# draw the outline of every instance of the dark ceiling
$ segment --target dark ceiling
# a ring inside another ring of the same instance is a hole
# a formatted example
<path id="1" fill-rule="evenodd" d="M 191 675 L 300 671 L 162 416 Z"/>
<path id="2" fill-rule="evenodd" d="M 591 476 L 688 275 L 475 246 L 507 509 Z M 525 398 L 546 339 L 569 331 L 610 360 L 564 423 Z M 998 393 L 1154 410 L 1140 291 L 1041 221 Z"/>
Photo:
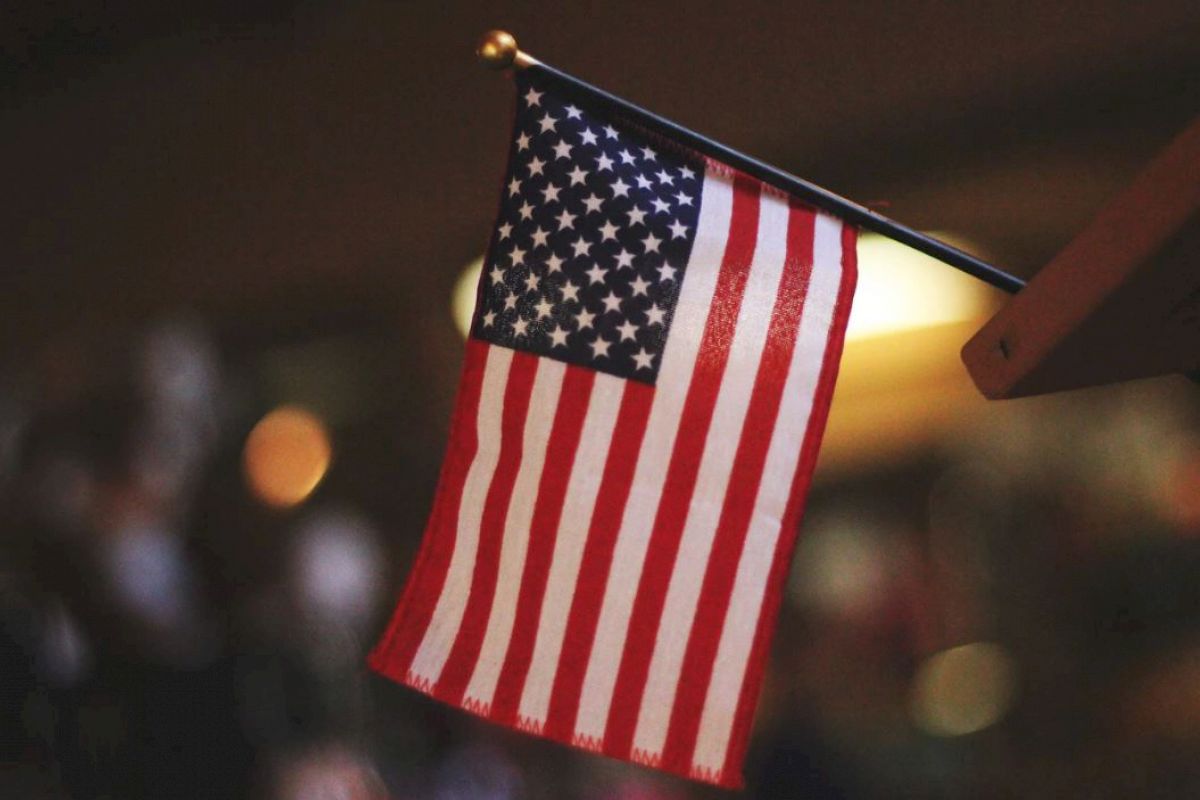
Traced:
<path id="1" fill-rule="evenodd" d="M 886 213 L 910 225 L 969 236 L 999 265 L 1024 276 L 1034 273 L 1147 158 L 1195 115 L 1200 97 L 1200 6 L 1193 2 L 940 2 L 415 4 L 411 3 L 114 3 L 97 1 L 11 4 L 0 15 L 0 169 L 5 195 L 0 228 L 4 282 L 0 311 L 6 353 L 17 359 L 62 328 L 97 332 L 170 309 L 192 308 L 230 329 L 301 327 L 320 315 L 381 314 L 438 354 L 456 348 L 444 301 L 457 272 L 485 243 L 503 161 L 511 95 L 503 77 L 480 70 L 470 54 L 474 40 L 487 27 L 508 27 L 531 53 L 669 117 L 865 203 L 888 203 Z"/>

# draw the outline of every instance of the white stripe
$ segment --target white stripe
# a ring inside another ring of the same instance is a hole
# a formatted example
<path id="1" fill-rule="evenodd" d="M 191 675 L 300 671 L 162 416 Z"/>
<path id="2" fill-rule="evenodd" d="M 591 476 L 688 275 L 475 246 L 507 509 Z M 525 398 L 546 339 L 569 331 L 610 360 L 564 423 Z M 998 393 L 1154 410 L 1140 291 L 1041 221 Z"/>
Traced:
<path id="1" fill-rule="evenodd" d="M 412 662 L 411 671 L 421 678 L 434 683 L 438 680 L 460 628 L 474 571 L 479 539 L 481 519 L 486 497 L 499 455 L 504 395 L 513 354 L 511 348 L 489 347 L 482 381 L 477 420 L 478 448 L 467 475 L 460 503 L 454 548 L 447 576 L 429 625 Z"/>
<path id="2" fill-rule="evenodd" d="M 699 223 L 659 373 L 646 430 L 617 539 L 598 624 L 586 672 L 575 729 L 579 735 L 603 738 L 616 677 L 625 643 L 631 609 L 642 572 L 645 555 L 677 433 L 682 408 L 686 398 L 728 238 L 733 196 L 732 178 L 709 172 L 705 174 Z"/>
<path id="3" fill-rule="evenodd" d="M 505 522 L 496 587 L 483 643 L 465 697 L 490 706 L 510 640 L 526 557 L 532 519 L 547 449 L 566 366 L 564 362 L 544 358 L 538 360 L 523 432 L 522 456 Z"/>
<path id="4" fill-rule="evenodd" d="M 721 381 L 664 604 L 641 705 L 634 741 L 635 747 L 655 756 L 661 753 L 671 715 L 677 683 L 715 533 L 718 524 L 762 354 L 767 338 L 787 253 L 788 203 L 784 198 L 764 193 L 761 198 L 756 243 L 725 371 Z"/>
<path id="5" fill-rule="evenodd" d="M 565 494 L 539 619 L 531 663 L 523 689 L 519 709 L 520 716 L 539 725 L 545 722 L 581 561 L 607 456 L 627 381 L 607 374 L 596 373 Z M 552 468 L 567 468 L 569 465 L 553 465 Z"/>
<path id="6" fill-rule="evenodd" d="M 714 770 L 723 769 L 751 646 L 757 629 L 764 593 L 772 565 L 777 541 L 810 417 L 842 275 L 841 222 L 820 214 L 815 220 L 813 269 L 798 334 L 747 537 L 744 542 L 701 719 L 692 764 Z"/>

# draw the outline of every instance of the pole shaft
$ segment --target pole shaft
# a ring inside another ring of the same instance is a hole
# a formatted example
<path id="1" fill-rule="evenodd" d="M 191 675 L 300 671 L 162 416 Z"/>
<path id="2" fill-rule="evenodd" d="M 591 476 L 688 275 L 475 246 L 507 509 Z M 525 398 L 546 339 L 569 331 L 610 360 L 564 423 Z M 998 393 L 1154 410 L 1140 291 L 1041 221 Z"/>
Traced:
<path id="1" fill-rule="evenodd" d="M 514 65 L 542 76 L 610 110 L 624 115 L 652 132 L 678 141 L 686 146 L 800 198 L 818 208 L 848 221 L 864 229 L 889 237 L 958 269 L 988 284 L 1011 294 L 1023 289 L 1024 281 L 980 259 L 939 240 L 912 229 L 849 200 L 686 128 L 518 51 Z"/>

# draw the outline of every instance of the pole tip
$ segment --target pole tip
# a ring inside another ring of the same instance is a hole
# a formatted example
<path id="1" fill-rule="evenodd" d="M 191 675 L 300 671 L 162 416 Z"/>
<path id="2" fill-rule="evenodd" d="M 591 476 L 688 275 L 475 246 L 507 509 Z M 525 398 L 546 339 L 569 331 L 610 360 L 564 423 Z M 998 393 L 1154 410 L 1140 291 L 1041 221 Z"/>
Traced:
<path id="1" fill-rule="evenodd" d="M 489 69 L 502 70 L 512 66 L 518 53 L 518 48 L 516 40 L 510 33 L 502 30 L 490 30 L 482 36 L 476 50 L 476 54 L 480 62 Z"/>

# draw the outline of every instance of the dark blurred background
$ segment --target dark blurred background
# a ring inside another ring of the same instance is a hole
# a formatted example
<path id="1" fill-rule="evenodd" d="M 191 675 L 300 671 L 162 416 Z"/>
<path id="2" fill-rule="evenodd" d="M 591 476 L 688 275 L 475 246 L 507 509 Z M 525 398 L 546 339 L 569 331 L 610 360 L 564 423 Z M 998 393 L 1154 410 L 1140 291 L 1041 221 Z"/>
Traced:
<path id="1" fill-rule="evenodd" d="M 506 145 L 511 88 L 473 63 L 472 42 L 487 27 L 508 27 L 533 54 L 690 126 L 958 244 L 1030 277 L 1200 108 L 1200 8 L 1194 2 L 536 3 L 114 2 L 61 0 L 0 8 L 0 712 L 0 798 L 552 798 L 678 800 L 726 794 L 491 727 L 367 674 L 362 664 L 410 564 L 435 482 L 460 358 L 462 298 L 488 235 Z M 1176 377 L 989 405 L 971 387 L 956 351 L 1002 297 L 886 241 L 864 237 L 859 301 L 749 759 L 749 798 L 1197 797 L 1200 780 L 1200 388 Z"/>

